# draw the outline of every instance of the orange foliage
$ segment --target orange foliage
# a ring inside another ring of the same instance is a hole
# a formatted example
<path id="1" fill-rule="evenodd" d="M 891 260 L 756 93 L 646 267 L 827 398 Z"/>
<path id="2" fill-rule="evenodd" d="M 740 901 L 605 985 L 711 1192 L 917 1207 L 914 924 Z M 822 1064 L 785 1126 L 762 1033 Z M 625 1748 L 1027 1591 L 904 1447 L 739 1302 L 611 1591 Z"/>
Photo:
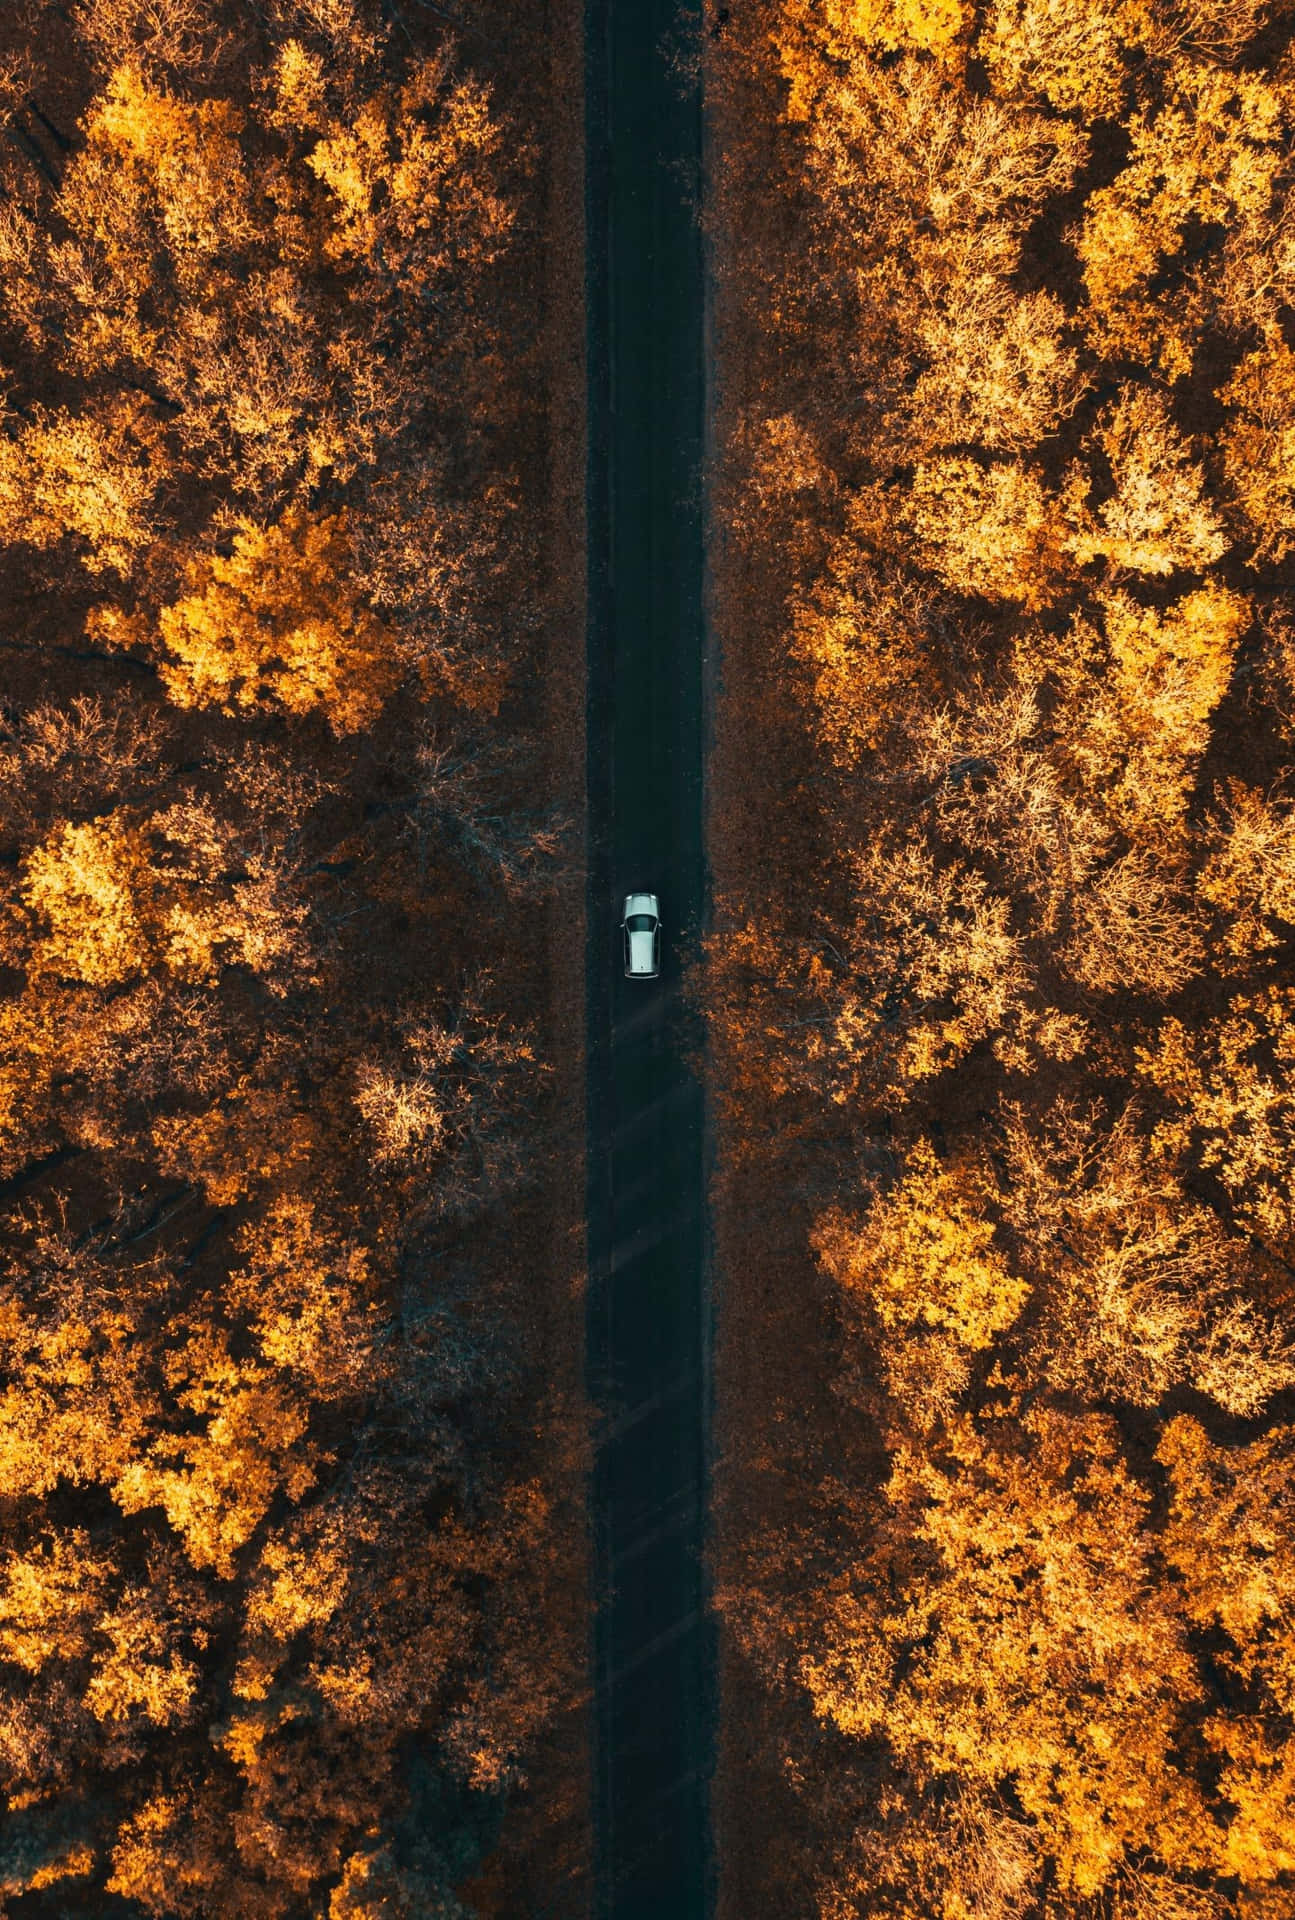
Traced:
<path id="1" fill-rule="evenodd" d="M 169 1919 L 453 1911 L 540 1736 L 568 1708 L 582 1647 L 565 1592 L 580 1551 L 572 1529 L 569 1372 L 557 1383 L 529 1214 L 524 1290 L 506 1256 L 517 1191 L 545 1174 L 544 999 L 506 903 L 521 890 L 540 912 L 562 837 L 534 791 L 528 724 L 502 704 L 542 622 L 523 516 L 544 516 L 545 370 L 527 348 L 538 155 L 502 104 L 518 73 L 494 60 L 488 88 L 433 18 L 392 27 L 368 0 L 252 10 L 181 0 L 81 0 L 0 19 L 0 96 L 54 144 L 8 142 L 0 162 L 0 300 L 7 419 L 0 443 L 0 551 L 9 579 L 0 737 L 0 1336 L 0 1791 L 7 1806 L 0 1897 L 91 1920 L 112 1903 Z"/>
<path id="2" fill-rule="evenodd" d="M 230 559 L 214 556 L 192 571 L 193 594 L 159 612 L 164 681 L 179 706 L 222 704 L 229 710 L 272 704 L 298 715 L 320 710 L 337 733 L 351 733 L 373 724 L 396 680 L 392 640 L 349 585 L 344 521 L 337 517 L 314 521 L 295 510 L 277 525 L 263 530 L 246 525 L 236 534 Z"/>
<path id="3" fill-rule="evenodd" d="M 777 1849 L 752 1827 L 733 1875 L 797 1913 L 892 1920 L 1274 1920 L 1295 1910 L 1290 1561 L 1295 1269 L 1295 1004 L 1285 975 L 1295 924 L 1291 645 L 1284 608 L 1292 523 L 1291 18 L 1264 0 L 1006 0 L 940 9 L 767 1 L 714 39 L 720 326 L 734 560 L 721 553 L 717 921 L 701 975 L 719 1084 L 722 1237 L 743 1249 L 725 1294 L 743 1405 L 724 1435 L 732 1514 L 770 1516 L 754 1537 L 721 1520 L 721 1578 L 747 1746 L 767 1744 Z M 752 1319 L 776 1314 L 781 1342 L 752 1360 Z"/>

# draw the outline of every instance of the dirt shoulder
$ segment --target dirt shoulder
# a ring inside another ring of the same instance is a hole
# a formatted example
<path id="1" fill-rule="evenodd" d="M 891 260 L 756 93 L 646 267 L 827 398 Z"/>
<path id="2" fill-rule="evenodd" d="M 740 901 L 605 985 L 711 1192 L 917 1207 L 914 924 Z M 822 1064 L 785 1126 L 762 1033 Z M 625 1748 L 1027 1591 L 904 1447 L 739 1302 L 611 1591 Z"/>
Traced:
<path id="1" fill-rule="evenodd" d="M 788 1536 L 804 1481 L 803 1447 L 826 1395 L 828 1338 L 796 1175 L 794 1143 L 753 1127 L 740 1056 L 714 1032 L 711 1053 L 714 1171 L 711 1198 L 715 1277 L 713 1567 L 720 1618 L 719 1727 L 713 1801 L 719 1920 L 748 1920 L 805 1912 L 813 1837 L 786 1767 L 786 1708 L 753 1673 L 725 1619 L 726 1593 L 746 1584 L 751 1559 Z M 783 873 L 817 863 L 817 823 L 804 730 L 776 693 L 782 672 L 788 547 L 768 526 L 753 527 L 745 419 L 788 381 L 773 344 L 777 329 L 759 324 L 769 290 L 761 284 L 761 263 L 779 252 L 776 232 L 751 245 L 753 222 L 785 215 L 765 189 L 773 163 L 765 131 L 776 123 L 769 105 L 714 45 L 708 68 L 707 236 L 711 277 L 711 450 L 708 616 L 714 654 L 707 829 L 717 936 L 774 903 Z"/>
<path id="2" fill-rule="evenodd" d="M 535 448 L 536 559 L 544 633 L 539 694 L 546 795 L 571 825 L 566 875 L 547 909 L 545 1055 L 552 1068 L 554 1152 L 538 1246 L 525 1250 L 537 1294 L 533 1330 L 550 1388 L 549 1414 L 537 1432 L 546 1491 L 557 1507 L 550 1626 L 555 1642 L 572 1647 L 583 1669 L 588 1635 L 587 1438 L 585 1372 L 585 1203 L 582 1152 L 585 1094 L 585 469 L 584 24 L 582 0 L 547 0 L 533 29 L 502 13 L 498 43 L 521 125 L 540 94 L 543 112 L 533 120 L 544 181 L 535 201 L 540 228 L 535 244 L 539 353 L 545 387 L 542 442 Z M 580 1681 L 535 1754 L 501 1831 L 499 1846 L 466 1892 L 482 1916 L 551 1915 L 580 1920 L 590 1911 L 592 1842 L 589 1795 L 591 1730 L 589 1689 Z"/>

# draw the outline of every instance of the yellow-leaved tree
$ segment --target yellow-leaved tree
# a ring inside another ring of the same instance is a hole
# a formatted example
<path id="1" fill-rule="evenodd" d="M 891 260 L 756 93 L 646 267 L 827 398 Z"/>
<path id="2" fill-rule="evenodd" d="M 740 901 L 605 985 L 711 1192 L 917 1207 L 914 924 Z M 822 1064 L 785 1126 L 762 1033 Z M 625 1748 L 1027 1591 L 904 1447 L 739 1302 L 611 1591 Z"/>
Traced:
<path id="1" fill-rule="evenodd" d="M 791 608 L 791 653 L 807 670 L 815 727 L 825 751 L 842 766 L 855 765 L 863 753 L 878 747 L 892 729 L 910 694 L 930 685 L 926 638 L 927 598 L 918 586 L 870 563 L 866 541 L 849 532 L 838 540 L 828 557 L 823 575 L 808 592 L 795 596 Z"/>
<path id="2" fill-rule="evenodd" d="M 789 111 L 793 118 L 808 117 L 814 96 L 830 82 L 831 63 L 854 60 L 861 64 L 879 52 L 920 51 L 955 62 L 962 52 L 959 43 L 971 21 L 972 10 L 965 0 L 830 0 L 818 7 L 806 0 L 786 0 L 775 12 L 772 32 L 783 75 L 790 87 Z"/>
<path id="3" fill-rule="evenodd" d="M 1156 1130 L 1166 1149 L 1205 1169 L 1219 1183 L 1237 1223 L 1287 1262 L 1295 1252 L 1295 1202 L 1292 1198 L 1295 1169 L 1295 1099 L 1290 1088 L 1295 1059 L 1295 993 L 1285 986 L 1271 985 L 1255 991 L 1237 993 L 1221 1013 L 1190 1026 L 1180 1018 L 1166 1019 L 1151 1043 L 1137 1050 L 1138 1070 L 1158 1093 L 1166 1113 Z"/>
<path id="4" fill-rule="evenodd" d="M 1076 720 L 1073 749 L 1094 777 L 1095 796 L 1114 824 L 1131 839 L 1155 846 L 1181 842 L 1186 812 L 1193 796 L 1198 768 L 1210 742 L 1212 716 L 1229 689 L 1239 644 L 1251 624 L 1251 606 L 1243 596 L 1212 582 L 1162 608 L 1144 605 L 1118 589 L 1099 596 L 1108 662 L 1105 673 L 1087 675 Z"/>
<path id="5" fill-rule="evenodd" d="M 1233 494 L 1255 538 L 1254 560 L 1282 560 L 1295 543 L 1295 354 L 1280 338 L 1245 356 L 1219 397 L 1233 409 L 1223 441 L 1225 470 Z"/>
<path id="6" fill-rule="evenodd" d="M 992 1797 L 1010 1787 L 1067 1897 L 1090 1898 L 1113 1886 L 1132 1858 L 1187 1876 L 1214 1861 L 1212 1826 L 1201 1788 L 1180 1756 L 1185 1716 L 1202 1694 L 1201 1680 L 1174 1594 L 1157 1578 L 1147 1493 L 1128 1471 L 1110 1419 L 1037 1408 L 1011 1422 L 959 1420 L 943 1430 L 938 1452 L 899 1444 L 872 1543 L 823 1593 L 816 1643 L 803 1652 L 800 1671 L 818 1716 L 847 1735 L 880 1741 L 917 1786 L 951 1778 Z"/>
<path id="7" fill-rule="evenodd" d="M 927 1140 L 919 1140 L 907 1151 L 901 1179 L 861 1217 L 833 1207 L 821 1215 L 810 1238 L 822 1264 L 840 1288 L 848 1321 L 876 1345 L 888 1390 L 907 1420 L 922 1429 L 951 1412 L 967 1383 L 974 1362 L 1019 1315 L 1029 1295 L 1029 1286 L 1013 1275 L 995 1243 L 994 1226 L 983 1213 L 983 1180 L 972 1166 L 943 1167 Z"/>
<path id="8" fill-rule="evenodd" d="M 374 95 L 348 123 L 329 117 L 326 134 L 310 150 L 307 163 L 328 191 L 332 230 L 326 246 L 331 257 L 345 265 L 366 264 L 395 279 L 411 306 L 429 287 L 470 260 L 476 270 L 499 256 L 516 218 L 515 202 L 498 188 L 497 163 L 505 131 L 487 88 L 476 79 L 456 73 L 448 56 L 417 64 L 404 86 L 394 93 Z M 317 116 L 317 96 L 299 59 L 293 65 L 296 110 L 310 120 Z M 286 83 L 290 69 L 280 68 Z"/>
<path id="9" fill-rule="evenodd" d="M 80 825 L 66 824 L 28 857 L 24 887 L 25 903 L 50 929 L 35 947 L 36 966 L 100 987 L 118 983 L 149 969 L 157 933 L 158 886 L 146 834 L 127 819 L 115 815 Z"/>
<path id="10" fill-rule="evenodd" d="M 166 1371 L 178 1407 L 186 1412 L 195 1431 L 166 1431 L 122 1471 L 112 1491 L 125 1514 L 159 1506 L 182 1541 L 193 1565 L 230 1579 L 234 1572 L 234 1557 L 256 1530 L 278 1495 L 298 1500 L 316 1481 L 316 1452 L 304 1438 L 308 1421 L 307 1405 L 289 1382 L 260 1366 L 235 1360 L 225 1331 L 200 1325 L 168 1356 Z"/>
<path id="11" fill-rule="evenodd" d="M 1185 1614 L 1198 1630 L 1221 1638 L 1218 1657 L 1245 1691 L 1244 1699 L 1211 1714 L 1204 1733 L 1220 1772 L 1219 1793 L 1230 1809 L 1226 1821 L 1210 1830 L 1219 1872 L 1262 1894 L 1295 1870 L 1295 1755 L 1287 1728 L 1295 1700 L 1291 1663 L 1295 1652 L 1295 1501 L 1292 1496 L 1292 1431 L 1289 1425 L 1242 1446 L 1219 1446 L 1196 1420 L 1182 1414 L 1168 1424 L 1156 1453 L 1169 1476 L 1172 1500 L 1163 1549 L 1181 1587 Z"/>
<path id="12" fill-rule="evenodd" d="M 1030 609 L 1043 607 L 1056 597 L 1061 583 L 1063 530 L 1057 503 L 1050 497 L 1037 472 L 1027 465 L 1003 462 L 986 465 L 966 456 L 950 456 L 917 466 L 906 516 L 924 562 L 956 591 L 989 599 L 1015 601 Z"/>
<path id="13" fill-rule="evenodd" d="M 36 930 L 30 951 L 31 972 L 96 987 L 113 987 L 162 969 L 180 980 L 213 982 L 224 965 L 243 964 L 280 987 L 285 976 L 309 974 L 303 931 L 304 907 L 291 897 L 291 873 L 282 862 L 266 856 L 205 804 L 180 803 L 141 821 L 125 808 L 79 825 L 66 823 L 33 849 L 25 861 L 22 894 Z"/>
<path id="14" fill-rule="evenodd" d="M 1184 276 L 1166 290 L 1158 281 L 1186 250 L 1194 222 L 1230 224 L 1259 218 L 1270 203 L 1290 122 L 1291 103 L 1283 83 L 1258 72 L 1230 73 L 1211 63 L 1182 58 L 1170 61 L 1163 97 L 1130 117 L 1130 161 L 1113 181 L 1089 195 L 1078 240 L 1096 341 L 1104 352 L 1149 363 L 1171 381 L 1190 370 L 1209 310 L 1202 285 Z"/>
<path id="15" fill-rule="evenodd" d="M 1201 570 L 1220 559 L 1229 546 L 1216 511 L 1206 497 L 1203 471 L 1172 417 L 1166 397 L 1149 387 L 1127 387 L 1103 418 L 1095 440 L 1110 466 L 1115 491 L 1099 506 L 1095 521 L 1087 506 L 1088 484 L 1080 469 L 1072 470 L 1069 503 L 1077 524 L 1066 540 L 1067 548 L 1081 565 L 1103 557 L 1114 569 L 1164 577 L 1177 570 Z"/>
<path id="16" fill-rule="evenodd" d="M 1136 40 L 1139 9 L 1124 0 L 994 0 L 976 45 L 996 92 L 1006 96 L 1042 97 L 1061 113 L 1079 112 L 1089 119 L 1114 116 L 1123 100 L 1130 46 Z"/>
<path id="17" fill-rule="evenodd" d="M 1198 880 L 1198 894 L 1224 917 L 1226 949 L 1240 960 L 1279 947 L 1295 926 L 1295 813 L 1282 797 L 1264 795 L 1239 780 L 1231 780 L 1217 797 L 1221 803 L 1211 822 L 1210 850 Z"/>
<path id="18" fill-rule="evenodd" d="M 293 508 L 279 522 L 264 529 L 245 524 L 234 537 L 232 553 L 196 563 L 191 570 L 192 593 L 159 613 L 163 678 L 173 698 L 182 706 L 218 705 L 231 712 L 266 706 L 297 715 L 321 713 L 336 734 L 350 734 L 374 722 L 399 673 L 391 638 L 351 585 L 345 516 L 315 517 Z"/>
<path id="19" fill-rule="evenodd" d="M 0 434 L 0 539 L 48 549 L 68 539 L 87 571 L 97 574 L 109 569 L 129 574 L 140 550 L 153 536 L 152 501 L 169 467 L 157 418 L 137 396 L 122 396 L 83 411 L 35 409 L 29 422 L 13 435 Z"/>

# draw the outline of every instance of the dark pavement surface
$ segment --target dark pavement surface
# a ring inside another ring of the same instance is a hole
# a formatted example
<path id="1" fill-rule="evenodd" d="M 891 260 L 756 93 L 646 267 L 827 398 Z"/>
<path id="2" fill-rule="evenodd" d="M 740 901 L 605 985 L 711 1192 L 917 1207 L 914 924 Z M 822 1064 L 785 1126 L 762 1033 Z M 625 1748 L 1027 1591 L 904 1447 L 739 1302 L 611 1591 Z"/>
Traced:
<path id="1" fill-rule="evenodd" d="M 713 1740 L 714 1654 L 703 1565 L 707 1503 L 709 1336 L 701 1091 L 684 1060 L 690 1027 L 679 997 L 680 965 L 704 915 L 702 598 L 703 270 L 695 210 L 701 155 L 700 88 L 675 57 L 697 43 L 698 17 L 674 0 L 587 0 L 590 638 L 589 643 L 589 1361 L 591 1390 L 604 1417 L 592 1488 L 595 1540 L 595 1825 L 598 1920 L 699 1920 L 712 1909 L 707 1794 Z M 623 979 L 617 928 L 623 894 L 640 887 L 658 892 L 664 926 L 662 979 L 650 984 Z"/>

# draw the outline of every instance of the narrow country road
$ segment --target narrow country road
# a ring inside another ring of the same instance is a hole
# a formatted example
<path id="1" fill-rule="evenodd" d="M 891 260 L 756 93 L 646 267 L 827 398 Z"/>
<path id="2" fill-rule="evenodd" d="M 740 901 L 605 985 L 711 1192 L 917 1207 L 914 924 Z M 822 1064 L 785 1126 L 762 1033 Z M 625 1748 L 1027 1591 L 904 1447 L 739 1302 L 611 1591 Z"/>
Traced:
<path id="1" fill-rule="evenodd" d="M 707 1797 L 713 1734 L 713 1650 L 703 1565 L 707 1504 L 709 1336 L 701 1090 L 687 1068 L 679 963 L 704 914 L 702 593 L 703 271 L 695 205 L 701 166 L 701 100 L 694 65 L 699 15 L 679 0 L 587 0 L 590 627 L 588 732 L 590 825 L 588 1025 L 589 1368 L 591 1390 L 602 1417 L 592 1488 L 595 1542 L 595 1826 L 598 1920 L 703 1920 L 712 1903 Z M 619 897 L 633 887 L 657 891 L 665 930 L 662 979 L 648 984 L 623 979 L 618 944 Z"/>

